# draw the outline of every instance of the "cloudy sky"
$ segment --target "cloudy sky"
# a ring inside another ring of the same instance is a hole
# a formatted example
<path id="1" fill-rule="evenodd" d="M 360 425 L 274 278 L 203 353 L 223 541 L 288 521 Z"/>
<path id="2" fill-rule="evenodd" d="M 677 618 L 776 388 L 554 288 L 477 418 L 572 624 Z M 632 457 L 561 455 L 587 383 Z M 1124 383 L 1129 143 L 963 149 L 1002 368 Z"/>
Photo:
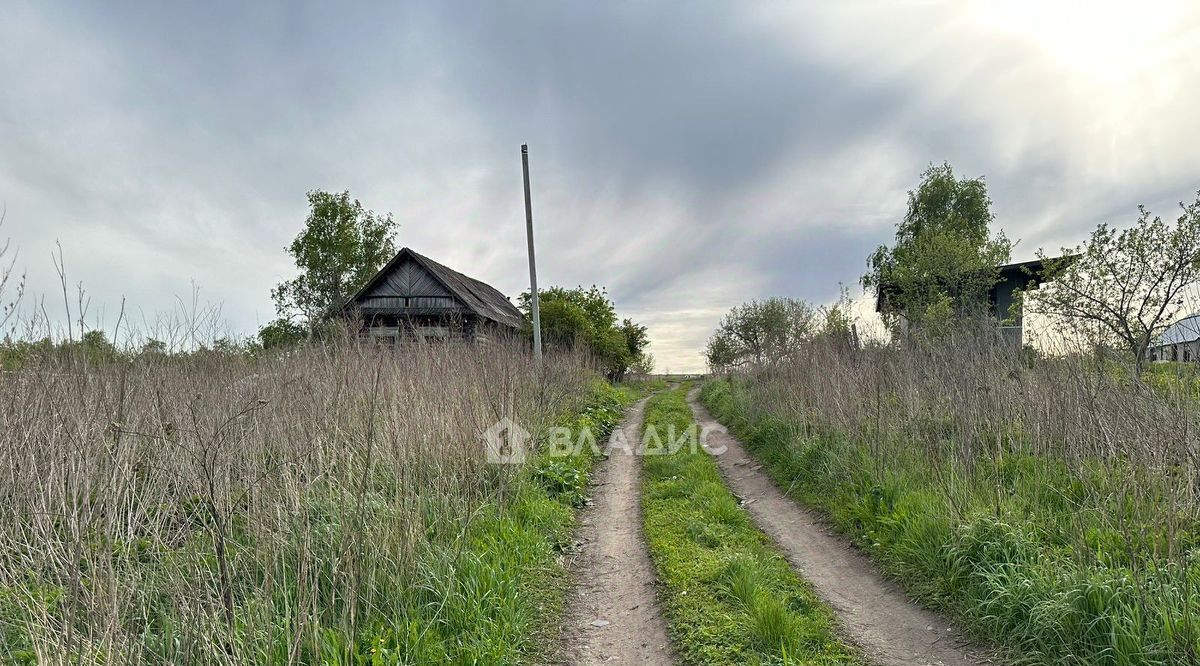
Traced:
<path id="1" fill-rule="evenodd" d="M 1191 2 L 1044 1 L 962 2 L 519 2 L 297 3 L 64 3 L 7 1 L 0 22 L 0 195 L 8 214 L 0 237 L 11 236 L 35 298 L 58 290 L 51 252 L 60 241 L 71 285 L 82 282 L 91 298 L 88 318 L 111 328 L 123 298 L 143 320 L 193 301 L 218 304 L 231 332 L 249 333 L 274 316 L 268 290 L 292 272 L 283 248 L 301 228 L 309 189 L 344 190 L 400 222 L 399 242 L 515 295 L 527 286 L 519 145 L 530 144 L 541 283 L 606 285 L 621 312 L 649 325 L 660 370 L 700 370 L 703 344 L 723 312 L 746 299 L 782 294 L 826 303 L 857 281 L 869 250 L 890 239 L 909 190 L 929 163 L 949 161 L 961 174 L 986 177 L 999 225 L 1020 241 L 1014 259 L 1081 240 L 1097 222 L 1129 223 L 1141 202 L 1166 216 L 1200 187 L 1200 13 Z M 44 301 L 51 315 L 62 310 L 60 294 Z"/>

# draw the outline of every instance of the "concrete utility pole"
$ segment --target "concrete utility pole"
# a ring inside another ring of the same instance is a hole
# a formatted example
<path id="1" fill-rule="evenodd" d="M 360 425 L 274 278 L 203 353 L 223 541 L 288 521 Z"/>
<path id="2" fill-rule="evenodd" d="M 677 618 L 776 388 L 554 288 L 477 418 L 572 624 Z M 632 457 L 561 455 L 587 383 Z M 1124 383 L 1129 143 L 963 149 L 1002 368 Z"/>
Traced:
<path id="1" fill-rule="evenodd" d="M 540 324 L 539 299 L 536 276 L 536 266 L 534 245 L 533 226 L 530 186 L 528 154 L 528 145 L 523 143 L 521 147 L 524 184 L 524 196 L 526 216 L 527 238 L 531 292 L 531 308 L 533 333 L 534 353 L 535 359 L 540 367 L 542 360 L 542 348 Z"/>

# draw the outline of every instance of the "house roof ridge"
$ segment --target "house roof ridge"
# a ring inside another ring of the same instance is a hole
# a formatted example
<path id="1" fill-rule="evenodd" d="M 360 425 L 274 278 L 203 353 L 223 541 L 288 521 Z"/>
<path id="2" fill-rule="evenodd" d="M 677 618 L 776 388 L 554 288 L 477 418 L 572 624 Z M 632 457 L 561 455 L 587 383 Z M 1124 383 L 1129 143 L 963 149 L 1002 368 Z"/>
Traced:
<path id="1" fill-rule="evenodd" d="M 346 302 L 348 307 L 367 293 L 396 266 L 402 257 L 409 256 L 441 283 L 472 312 L 479 316 L 518 328 L 523 324 L 523 315 L 501 291 L 482 281 L 464 274 L 441 263 L 407 246 L 403 246 L 391 260 Z"/>

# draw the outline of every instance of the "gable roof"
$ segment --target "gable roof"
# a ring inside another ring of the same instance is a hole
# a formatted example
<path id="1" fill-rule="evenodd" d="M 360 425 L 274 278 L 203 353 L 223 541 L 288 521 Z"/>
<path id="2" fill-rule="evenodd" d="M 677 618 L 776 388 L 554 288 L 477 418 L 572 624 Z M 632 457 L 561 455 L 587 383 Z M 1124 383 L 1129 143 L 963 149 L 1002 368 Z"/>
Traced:
<path id="1" fill-rule="evenodd" d="M 409 248 L 404 247 L 356 293 L 347 301 L 346 306 L 352 306 L 368 293 L 405 259 L 410 259 L 420 266 L 440 282 L 469 310 L 476 315 L 513 328 L 520 328 L 524 322 L 523 314 L 508 299 L 504 294 L 488 284 L 460 273 Z"/>
<path id="2" fill-rule="evenodd" d="M 1156 339 L 1153 346 L 1159 346 L 1186 343 L 1200 339 L 1200 312 L 1183 318 L 1170 326 Z"/>

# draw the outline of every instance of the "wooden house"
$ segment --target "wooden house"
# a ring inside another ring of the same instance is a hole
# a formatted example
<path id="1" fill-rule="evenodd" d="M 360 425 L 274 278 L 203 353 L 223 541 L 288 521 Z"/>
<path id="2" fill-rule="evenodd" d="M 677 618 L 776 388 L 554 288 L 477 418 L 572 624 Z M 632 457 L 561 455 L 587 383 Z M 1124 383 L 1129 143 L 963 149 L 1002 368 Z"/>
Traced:
<path id="1" fill-rule="evenodd" d="M 463 340 L 472 341 L 485 339 L 489 336 L 517 331 L 523 324 L 523 315 L 504 294 L 488 284 L 463 274 L 405 247 L 356 293 L 346 302 L 346 308 L 357 316 L 362 323 L 361 334 L 380 343 L 394 343 L 419 339 L 427 341 Z"/>

